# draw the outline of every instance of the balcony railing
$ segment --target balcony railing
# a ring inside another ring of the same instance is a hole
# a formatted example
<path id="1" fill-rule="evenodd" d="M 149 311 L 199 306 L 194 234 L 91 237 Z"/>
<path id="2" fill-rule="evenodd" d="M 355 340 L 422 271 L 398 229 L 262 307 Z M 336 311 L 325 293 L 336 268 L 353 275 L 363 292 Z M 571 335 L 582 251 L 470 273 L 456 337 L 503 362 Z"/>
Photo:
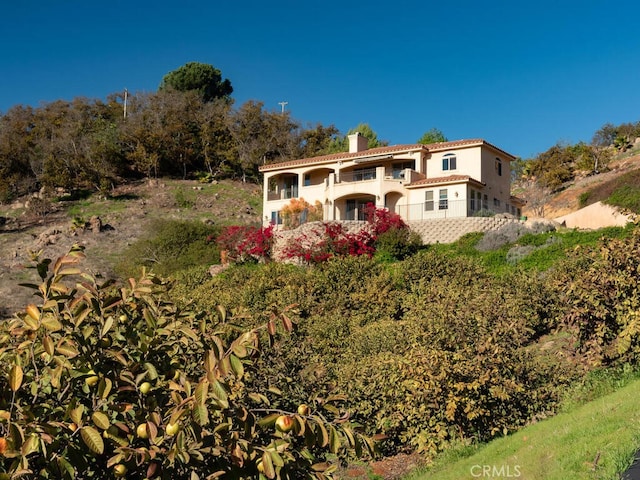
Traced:
<path id="1" fill-rule="evenodd" d="M 501 213 L 518 214 L 517 210 L 510 205 L 503 205 L 499 206 L 491 205 L 480 205 L 470 200 L 436 199 L 432 201 L 426 201 L 418 204 L 400 205 L 396 206 L 395 211 L 404 219 L 408 221 L 423 220 L 441 218 L 452 218 L 480 216 L 491 216 Z"/>
<path id="2" fill-rule="evenodd" d="M 376 168 L 371 168 L 369 169 L 364 169 L 353 171 L 341 172 L 337 180 L 339 183 L 344 182 L 359 182 L 371 180 L 376 180 L 376 175 L 377 173 Z"/>

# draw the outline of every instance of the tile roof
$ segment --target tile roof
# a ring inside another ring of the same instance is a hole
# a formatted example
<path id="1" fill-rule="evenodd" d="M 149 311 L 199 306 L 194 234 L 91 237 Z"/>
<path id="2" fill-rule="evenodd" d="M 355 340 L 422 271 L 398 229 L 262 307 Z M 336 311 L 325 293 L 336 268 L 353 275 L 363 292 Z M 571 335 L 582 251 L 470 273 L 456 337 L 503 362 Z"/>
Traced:
<path id="1" fill-rule="evenodd" d="M 472 182 L 481 185 L 485 185 L 484 183 L 477 180 L 467 175 L 452 175 L 448 176 L 442 177 L 427 178 L 421 179 L 404 186 L 407 188 L 417 187 L 426 185 L 443 184 L 453 183 L 468 182 Z"/>
<path id="2" fill-rule="evenodd" d="M 295 167 L 314 164 L 331 163 L 341 160 L 350 160 L 388 154 L 405 153 L 418 151 L 422 150 L 430 152 L 435 152 L 454 148 L 481 145 L 486 145 L 511 158 L 515 158 L 514 156 L 491 144 L 481 139 L 468 139 L 462 140 L 435 143 L 423 145 L 424 144 L 406 144 L 375 148 L 353 153 L 345 152 L 287 161 L 259 166 L 259 171 L 263 172 L 271 170 L 276 170 L 289 167 Z"/>

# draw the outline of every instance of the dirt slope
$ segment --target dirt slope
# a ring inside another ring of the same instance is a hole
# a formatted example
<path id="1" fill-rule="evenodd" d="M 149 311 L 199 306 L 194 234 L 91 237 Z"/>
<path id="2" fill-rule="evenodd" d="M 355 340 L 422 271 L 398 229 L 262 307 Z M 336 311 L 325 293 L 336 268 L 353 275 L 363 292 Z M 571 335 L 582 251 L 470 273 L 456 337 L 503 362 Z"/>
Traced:
<path id="1" fill-rule="evenodd" d="M 28 289 L 18 286 L 19 283 L 36 283 L 38 279 L 35 270 L 31 269 L 33 252 L 42 251 L 41 258 L 55 258 L 67 252 L 74 243 L 85 245 L 87 257 L 83 264 L 93 274 L 106 278 L 113 277 L 113 266 L 127 247 L 144 233 L 150 222 L 157 218 L 172 219 L 189 219 L 228 224 L 258 222 L 260 217 L 261 188 L 257 185 L 231 181 L 204 185 L 189 181 L 167 181 L 135 184 L 119 187 L 111 195 L 119 200 L 90 199 L 54 204 L 57 209 L 42 217 L 31 215 L 25 205 L 26 199 L 21 199 L 10 205 L 0 205 L 0 216 L 6 221 L 0 228 L 0 319 L 32 302 L 37 303 Z M 90 228 L 73 229 L 73 215 L 67 210 L 72 207 L 82 213 L 81 218 L 86 221 L 97 214 L 102 224 L 102 229 L 95 231 Z"/>
<path id="2" fill-rule="evenodd" d="M 640 168 L 640 154 L 633 154 L 633 155 L 612 161 L 609 165 L 607 171 L 599 174 L 578 178 L 564 190 L 555 195 L 545 207 L 545 218 L 557 218 L 575 211 L 579 209 L 579 199 L 582 194 L 628 172 Z M 525 207 L 522 213 L 531 217 L 531 212 Z"/>

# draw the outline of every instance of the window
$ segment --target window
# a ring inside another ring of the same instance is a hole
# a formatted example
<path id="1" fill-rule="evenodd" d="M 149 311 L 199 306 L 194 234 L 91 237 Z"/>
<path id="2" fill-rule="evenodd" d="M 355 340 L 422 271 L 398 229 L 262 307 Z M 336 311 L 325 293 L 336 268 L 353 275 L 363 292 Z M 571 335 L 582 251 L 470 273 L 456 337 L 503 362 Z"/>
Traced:
<path id="1" fill-rule="evenodd" d="M 409 169 L 414 169 L 415 165 L 415 161 L 406 161 L 408 162 L 396 163 L 392 164 L 392 177 L 395 179 L 400 179 L 404 178 L 404 170 Z"/>
<path id="2" fill-rule="evenodd" d="M 498 158 L 496 158 L 495 163 L 495 169 L 498 176 L 502 176 L 502 163 L 500 159 Z"/>
<path id="3" fill-rule="evenodd" d="M 298 179 L 297 175 L 292 175 L 283 177 L 283 184 L 284 198 L 287 199 L 294 198 L 298 197 Z"/>
<path id="4" fill-rule="evenodd" d="M 440 189 L 439 192 L 439 210 L 444 210 L 448 209 L 448 193 L 447 189 Z"/>
<path id="5" fill-rule="evenodd" d="M 375 167 L 371 168 L 354 169 L 353 173 L 353 181 L 357 181 L 374 180 L 376 179 L 376 168 Z"/>
<path id="6" fill-rule="evenodd" d="M 469 207 L 471 211 L 475 211 L 480 208 L 479 207 L 479 200 L 477 204 L 476 201 L 476 191 L 474 190 L 470 190 L 469 201 L 470 199 L 469 206 Z M 478 208 L 475 206 L 478 205 Z"/>
<path id="7" fill-rule="evenodd" d="M 425 211 L 433 211 L 434 209 L 433 191 L 426 191 L 425 194 Z"/>
<path id="8" fill-rule="evenodd" d="M 494 197 L 493 202 L 494 207 L 500 207 L 500 200 Z"/>
<path id="9" fill-rule="evenodd" d="M 310 173 L 306 173 L 305 175 L 304 173 L 303 184 L 305 186 L 310 186 L 311 184 L 311 175 Z"/>
<path id="10" fill-rule="evenodd" d="M 272 211 L 271 214 L 271 219 L 270 223 L 274 225 L 279 225 L 283 223 L 282 221 L 282 217 L 280 215 L 279 211 Z"/>
<path id="11" fill-rule="evenodd" d="M 455 170 L 457 169 L 457 160 L 455 154 L 446 154 L 443 156 L 442 163 L 442 170 L 444 171 Z"/>
<path id="12" fill-rule="evenodd" d="M 488 195 L 486 194 L 484 194 L 483 199 L 483 208 L 484 210 L 488 210 Z"/>

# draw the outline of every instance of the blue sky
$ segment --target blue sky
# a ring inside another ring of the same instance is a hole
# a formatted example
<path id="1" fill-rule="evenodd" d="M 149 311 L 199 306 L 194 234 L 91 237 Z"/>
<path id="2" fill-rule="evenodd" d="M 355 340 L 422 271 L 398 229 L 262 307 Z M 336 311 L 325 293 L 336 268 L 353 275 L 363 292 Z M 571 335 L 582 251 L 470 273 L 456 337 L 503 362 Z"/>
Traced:
<path id="1" fill-rule="evenodd" d="M 368 123 L 378 136 L 392 144 L 415 143 L 424 132 L 437 127 L 451 140 L 480 137 L 518 156 L 529 158 L 559 142 L 590 141 L 594 132 L 607 122 L 618 123 L 640 121 L 640 8 L 636 1 L 548 0 L 451 1 L 407 0 L 355 2 L 327 0 L 271 1 L 164 1 L 35 0 L 28 2 L 5 2 L 0 20 L 0 113 L 16 105 L 32 105 L 80 96 L 103 99 L 126 88 L 131 92 L 154 92 L 165 74 L 191 61 L 213 64 L 232 83 L 237 107 L 248 100 L 262 101 L 269 110 L 279 111 L 284 100 L 292 116 L 306 126 L 333 124 L 343 133 L 360 123 Z"/>

